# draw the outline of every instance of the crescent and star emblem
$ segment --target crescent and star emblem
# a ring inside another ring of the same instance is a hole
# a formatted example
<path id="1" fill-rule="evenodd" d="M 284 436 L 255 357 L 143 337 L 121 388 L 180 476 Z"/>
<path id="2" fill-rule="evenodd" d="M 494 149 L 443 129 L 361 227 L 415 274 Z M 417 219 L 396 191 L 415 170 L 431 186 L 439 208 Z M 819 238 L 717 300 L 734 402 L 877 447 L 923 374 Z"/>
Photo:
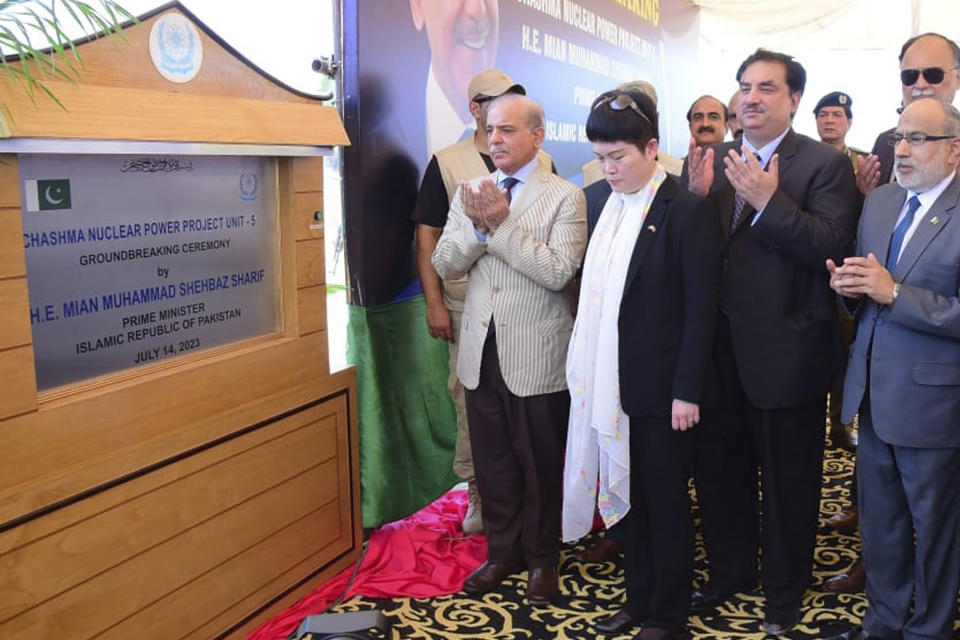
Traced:
<path id="1" fill-rule="evenodd" d="M 45 191 L 44 194 L 46 201 L 52 204 L 57 205 L 63 203 L 64 199 L 61 194 L 61 198 L 55 198 L 52 194 L 53 187 L 48 186 Z M 57 189 L 57 192 L 60 193 L 60 189 Z"/>

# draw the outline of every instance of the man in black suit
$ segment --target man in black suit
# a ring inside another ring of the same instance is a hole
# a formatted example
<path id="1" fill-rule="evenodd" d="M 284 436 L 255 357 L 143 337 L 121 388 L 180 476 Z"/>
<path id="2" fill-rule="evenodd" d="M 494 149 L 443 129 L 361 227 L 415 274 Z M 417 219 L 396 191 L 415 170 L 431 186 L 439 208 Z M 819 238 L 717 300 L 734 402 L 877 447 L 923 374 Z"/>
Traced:
<path id="1" fill-rule="evenodd" d="M 952 103 L 960 86 L 960 47 L 953 41 L 940 34 L 930 32 L 912 37 L 904 43 L 899 56 L 902 91 L 902 105 L 900 111 L 915 100 L 922 97 L 933 97 L 948 104 Z M 862 163 L 857 175 L 857 187 L 864 197 L 877 186 L 891 181 L 894 159 L 894 148 L 888 144 L 889 135 L 894 132 L 895 127 L 878 134 L 871 153 Z"/>
<path id="2" fill-rule="evenodd" d="M 703 150 L 692 143 L 688 160 L 688 188 L 717 202 L 726 239 L 722 295 L 715 348 L 720 404 L 717 413 L 706 417 L 699 433 L 694 471 L 711 580 L 693 594 L 694 612 L 709 611 L 736 592 L 756 586 L 758 546 L 764 547 L 761 580 L 766 600 L 763 625 L 764 632 L 780 635 L 799 622 L 801 596 L 810 581 L 819 505 L 824 439 L 824 408 L 839 340 L 835 299 L 820 266 L 828 257 L 847 255 L 854 235 L 856 196 L 855 180 L 850 160 L 837 150 L 792 131 L 791 122 L 805 88 L 805 69 L 789 56 L 760 49 L 745 60 L 737 73 L 741 97 L 739 114 L 744 131 L 744 139 Z M 761 529 L 758 514 L 758 471 L 761 479 L 763 524 Z"/>

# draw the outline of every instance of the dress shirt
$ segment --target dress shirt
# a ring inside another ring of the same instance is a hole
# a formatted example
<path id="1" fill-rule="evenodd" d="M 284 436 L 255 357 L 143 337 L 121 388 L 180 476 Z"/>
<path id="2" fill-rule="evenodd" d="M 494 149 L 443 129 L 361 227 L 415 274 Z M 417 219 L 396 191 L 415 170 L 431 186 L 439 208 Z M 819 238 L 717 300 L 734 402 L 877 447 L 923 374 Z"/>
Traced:
<path id="1" fill-rule="evenodd" d="M 514 177 L 518 182 L 510 189 L 510 198 L 511 202 L 515 201 L 519 196 L 531 175 L 536 169 L 539 162 L 539 158 L 536 153 L 532 159 L 510 176 L 498 168 L 494 177 L 497 186 L 500 188 L 501 183 L 508 177 Z M 488 235 L 482 233 L 475 229 L 475 235 L 480 242 L 487 242 Z"/>
<path id="2" fill-rule="evenodd" d="M 904 235 L 897 258 L 899 259 L 912 236 L 920 224 L 923 218 L 932 206 L 954 178 L 955 174 L 951 172 L 941 181 L 931 188 L 921 193 L 918 193 L 908 189 L 906 199 L 895 224 L 894 229 L 905 216 L 910 198 L 916 196 L 921 203 L 914 215 L 914 219 Z"/>

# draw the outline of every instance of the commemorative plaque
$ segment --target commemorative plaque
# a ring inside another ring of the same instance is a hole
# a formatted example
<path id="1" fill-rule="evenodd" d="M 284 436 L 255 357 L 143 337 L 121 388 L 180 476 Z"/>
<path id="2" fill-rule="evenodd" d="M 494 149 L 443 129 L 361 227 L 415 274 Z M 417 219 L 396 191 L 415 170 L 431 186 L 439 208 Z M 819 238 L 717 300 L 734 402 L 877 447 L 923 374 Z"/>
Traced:
<path id="1" fill-rule="evenodd" d="M 37 385 L 42 390 L 277 331 L 279 312 L 278 227 L 275 162 L 263 157 L 207 156 L 60 155 L 24 154 L 19 159 L 25 248 Z"/>

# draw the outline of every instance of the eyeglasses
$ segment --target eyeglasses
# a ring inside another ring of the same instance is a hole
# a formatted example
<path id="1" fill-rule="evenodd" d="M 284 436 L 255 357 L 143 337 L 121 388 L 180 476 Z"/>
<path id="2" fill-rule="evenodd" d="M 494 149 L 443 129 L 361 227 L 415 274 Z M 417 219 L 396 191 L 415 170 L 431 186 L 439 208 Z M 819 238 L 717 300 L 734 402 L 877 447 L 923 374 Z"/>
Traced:
<path id="1" fill-rule="evenodd" d="M 906 140 L 910 146 L 917 147 L 921 146 L 928 141 L 933 141 L 953 139 L 958 136 L 949 136 L 943 135 L 939 136 L 929 135 L 922 132 L 910 132 L 905 134 L 897 132 L 893 132 L 888 135 L 888 142 L 890 146 L 896 146 L 901 140 Z"/>
<path id="2" fill-rule="evenodd" d="M 903 69 L 900 74 L 901 79 L 903 86 L 913 86 L 918 80 L 921 74 L 927 83 L 933 85 L 940 84 L 944 80 L 946 73 L 944 69 L 937 67 L 929 67 L 921 69 Z M 959 68 L 954 66 L 951 70 Z"/>
<path id="3" fill-rule="evenodd" d="M 624 93 L 611 93 L 609 94 L 604 94 L 597 98 L 591 108 L 591 111 L 594 111 L 604 104 L 608 104 L 611 109 L 617 111 L 621 111 L 629 108 L 634 112 L 643 120 L 652 127 L 652 123 L 648 116 L 644 114 L 633 99 L 628 95 Z"/>

